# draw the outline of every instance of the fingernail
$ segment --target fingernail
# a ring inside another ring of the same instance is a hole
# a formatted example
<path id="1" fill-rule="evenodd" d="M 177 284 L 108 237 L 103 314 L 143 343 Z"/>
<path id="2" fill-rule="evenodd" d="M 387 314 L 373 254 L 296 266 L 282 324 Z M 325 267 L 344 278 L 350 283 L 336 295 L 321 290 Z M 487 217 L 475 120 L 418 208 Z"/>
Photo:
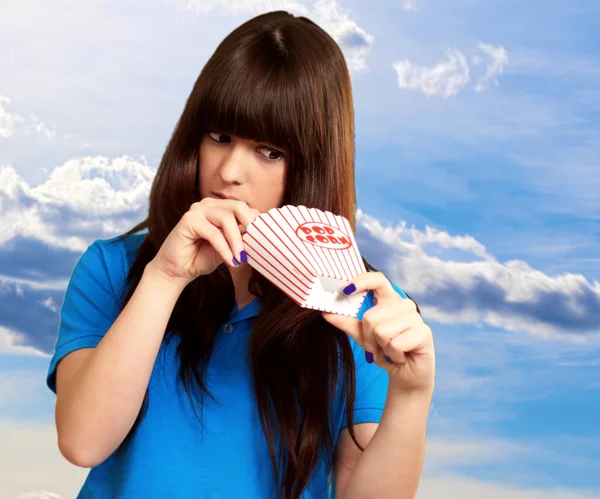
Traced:
<path id="1" fill-rule="evenodd" d="M 232 261 L 234 266 L 236 266 L 236 267 L 240 265 L 240 264 L 235 257 L 234 257 Z"/>
<path id="2" fill-rule="evenodd" d="M 240 259 L 242 263 L 248 263 L 247 254 L 245 251 L 246 250 L 242 250 L 240 254 Z"/>
<path id="3" fill-rule="evenodd" d="M 387 361 L 387 362 L 392 363 L 394 363 L 393 360 L 386 355 L 385 358 Z"/>
<path id="4" fill-rule="evenodd" d="M 365 356 L 367 363 L 372 364 L 374 361 L 373 353 L 366 351 L 365 354 Z"/>
<path id="5" fill-rule="evenodd" d="M 356 291 L 356 288 L 354 284 L 352 283 L 343 289 L 344 294 L 349 295 L 355 291 Z"/>

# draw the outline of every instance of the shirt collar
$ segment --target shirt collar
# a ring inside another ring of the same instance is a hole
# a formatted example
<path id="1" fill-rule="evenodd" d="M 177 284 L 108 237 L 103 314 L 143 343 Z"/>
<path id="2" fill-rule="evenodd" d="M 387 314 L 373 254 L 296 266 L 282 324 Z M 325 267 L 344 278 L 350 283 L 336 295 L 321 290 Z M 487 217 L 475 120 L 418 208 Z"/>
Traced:
<path id="1" fill-rule="evenodd" d="M 258 316 L 262 309 L 262 304 L 260 298 L 256 297 L 254 300 L 247 305 L 239 312 L 237 302 L 235 302 L 231 313 L 229 317 L 228 322 L 233 323 L 244 320 L 249 318 Z"/>

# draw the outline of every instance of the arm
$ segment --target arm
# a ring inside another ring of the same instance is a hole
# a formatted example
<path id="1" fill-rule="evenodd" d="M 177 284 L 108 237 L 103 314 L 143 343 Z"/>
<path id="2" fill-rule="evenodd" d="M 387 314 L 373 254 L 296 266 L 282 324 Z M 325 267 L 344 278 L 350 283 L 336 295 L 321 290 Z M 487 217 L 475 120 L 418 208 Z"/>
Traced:
<path id="1" fill-rule="evenodd" d="M 57 371 L 57 398 L 55 415 L 59 448 L 64 457 L 73 464 L 84 467 L 96 466 L 112 454 L 124 439 L 131 428 L 139 412 L 170 315 L 183 288 L 163 280 L 150 263 L 146 267 L 141 279 L 130 300 L 95 349 L 77 350 L 66 356 L 59 364 Z"/>
<path id="2" fill-rule="evenodd" d="M 341 499 L 355 499 L 375 497 L 383 499 L 414 499 L 417 490 L 424 462 L 427 415 L 431 401 L 432 390 L 409 392 L 397 391 L 390 385 L 380 425 L 371 423 L 356 425 L 357 440 L 365 449 L 364 453 L 354 444 L 347 429 L 343 430 L 337 445 L 335 466 L 336 496 Z"/>
<path id="3" fill-rule="evenodd" d="M 348 295 L 356 291 L 373 290 L 375 305 L 358 318 L 326 313 L 322 314 L 325 319 L 351 336 L 364 351 L 367 364 L 374 364 L 388 372 L 387 392 L 379 426 L 374 430 L 363 454 L 355 445 L 348 442 L 349 435 L 341 434 L 338 444 L 342 460 L 347 460 L 353 470 L 342 469 L 338 492 L 343 499 L 354 499 L 372 497 L 402 499 L 414 498 L 423 466 L 427 416 L 434 388 L 435 370 L 435 352 L 431 329 L 425 324 L 416 303 L 400 294 L 383 274 L 375 272 L 359 275 L 344 291 Z M 376 400 L 380 395 L 371 395 L 371 390 L 363 391 L 361 397 Z M 363 369 L 361 376 L 372 376 L 373 372 Z"/>

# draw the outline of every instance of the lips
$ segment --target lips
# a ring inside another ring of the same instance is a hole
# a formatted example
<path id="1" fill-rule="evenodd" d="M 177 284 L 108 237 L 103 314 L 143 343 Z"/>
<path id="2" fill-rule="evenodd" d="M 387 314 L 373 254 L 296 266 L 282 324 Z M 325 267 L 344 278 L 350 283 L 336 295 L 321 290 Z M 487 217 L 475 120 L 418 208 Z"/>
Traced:
<path id="1" fill-rule="evenodd" d="M 241 200 L 235 196 L 226 194 L 217 193 L 213 193 L 213 196 L 220 199 L 239 200 Z"/>

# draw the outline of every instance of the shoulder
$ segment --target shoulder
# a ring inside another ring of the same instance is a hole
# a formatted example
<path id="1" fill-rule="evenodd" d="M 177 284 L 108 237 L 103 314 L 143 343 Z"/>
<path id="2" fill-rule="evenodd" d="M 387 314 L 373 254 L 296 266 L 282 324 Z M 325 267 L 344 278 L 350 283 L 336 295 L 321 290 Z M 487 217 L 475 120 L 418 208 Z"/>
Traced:
<path id="1" fill-rule="evenodd" d="M 101 253 L 108 263 L 113 263 L 116 261 L 124 261 L 132 263 L 140 246 L 148 233 L 144 233 L 134 234 L 126 237 L 118 236 L 107 239 L 96 239 L 87 249 L 94 248 Z"/>
<path id="2" fill-rule="evenodd" d="M 82 276 L 92 277 L 98 281 L 104 280 L 106 285 L 117 298 L 123 291 L 128 273 L 136 257 L 139 248 L 148 233 L 141 233 L 124 237 L 118 236 L 105 239 L 95 239 L 81 256 L 72 275 L 72 280 Z"/>
<path id="3" fill-rule="evenodd" d="M 56 393 L 56 371 L 59 361 L 71 352 L 81 348 L 95 348 L 118 315 L 126 287 L 126 279 L 130 268 L 135 258 L 137 250 L 145 238 L 145 234 L 136 234 L 131 236 L 96 240 L 91 243 L 80 257 L 72 272 L 61 307 L 58 330 L 54 354 L 51 359 L 47 376 L 47 386 Z"/>

